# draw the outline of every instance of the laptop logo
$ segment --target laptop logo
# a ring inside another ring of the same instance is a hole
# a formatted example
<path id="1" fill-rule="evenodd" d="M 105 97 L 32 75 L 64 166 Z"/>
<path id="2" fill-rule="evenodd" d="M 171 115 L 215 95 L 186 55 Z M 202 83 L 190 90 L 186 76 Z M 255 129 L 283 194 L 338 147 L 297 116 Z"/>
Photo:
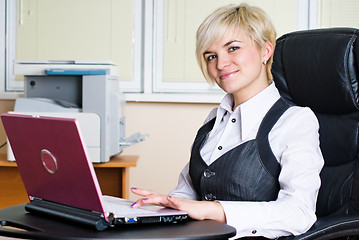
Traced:
<path id="1" fill-rule="evenodd" d="M 56 158 L 55 158 L 51 152 L 45 149 L 42 149 L 41 152 L 41 160 L 45 169 L 51 174 L 55 174 L 58 169 L 57 164 Z"/>

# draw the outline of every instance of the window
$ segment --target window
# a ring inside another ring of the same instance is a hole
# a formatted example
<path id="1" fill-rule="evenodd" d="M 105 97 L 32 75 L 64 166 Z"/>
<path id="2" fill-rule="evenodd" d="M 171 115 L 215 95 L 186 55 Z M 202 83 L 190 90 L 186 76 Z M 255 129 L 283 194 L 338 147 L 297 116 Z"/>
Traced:
<path id="1" fill-rule="evenodd" d="M 359 1 L 355 0 L 332 0 L 330 1 L 318 0 L 318 13 L 317 17 L 318 21 L 318 27 L 324 28 L 329 27 L 350 27 L 359 28 L 359 17 L 358 13 L 359 7 Z"/>
<path id="2" fill-rule="evenodd" d="M 1 93 L 3 90 L 4 92 L 5 86 L 4 87 L 6 77 L 5 75 L 6 73 L 5 69 L 6 63 L 5 56 L 6 56 L 5 52 L 6 46 L 5 44 L 6 34 L 0 34 L 0 83 L 4 83 L 1 85 L 0 84 L 0 89 Z M 5 11 L 6 13 L 6 7 L 5 2 L 4 0 L 0 0 L 0 18 L 1 16 L 0 23 L 0 33 L 5 33 L 6 28 L 5 26 L 6 20 L 6 16 Z"/>
<path id="3" fill-rule="evenodd" d="M 15 88 L 19 88 L 23 89 L 23 85 L 22 82 L 16 81 L 10 81 L 15 79 L 15 77 L 13 69 L 13 64 L 16 57 L 15 54 L 15 49 L 12 44 L 12 43 L 16 42 L 16 32 L 12 30 L 16 28 L 16 22 L 11 20 L 15 19 L 10 17 L 15 16 L 16 16 L 16 2 L 14 1 L 10 1 L 6 0 L 5 3 L 5 14 L 4 14 L 6 17 L 4 26 L 5 26 L 5 62 L 5 87 L 6 89 Z"/>
<path id="4" fill-rule="evenodd" d="M 8 9 L 14 13 L 9 16 L 10 23 L 9 30 L 15 36 L 9 36 L 8 42 L 17 44 L 10 45 L 11 54 L 9 58 L 17 61 L 46 60 L 64 60 L 109 61 L 121 66 L 120 76 L 121 86 L 128 91 L 141 91 L 141 72 L 132 70 L 135 68 L 139 70 L 141 61 L 136 60 L 141 52 L 141 18 L 142 1 L 90 0 L 60 0 L 56 1 L 22 0 L 15 1 L 7 0 Z M 8 76 L 7 90 L 23 90 L 22 76 Z"/>
<path id="5" fill-rule="evenodd" d="M 0 8 L 2 19 L 0 19 L 0 31 L 8 33 L 0 36 L 0 68 L 2 75 L 0 80 L 6 83 L 6 90 L 22 91 L 21 76 L 13 76 L 13 60 L 66 60 L 70 59 L 83 60 L 109 60 L 120 66 L 120 88 L 125 91 L 129 100 L 211 102 L 218 102 L 222 96 L 219 88 L 209 86 L 203 78 L 195 58 L 195 37 L 196 29 L 206 16 L 216 8 L 225 4 L 238 3 L 238 0 L 151 0 L 55 0 L 51 1 L 31 0 L 0 0 Z M 249 4 L 261 7 L 270 15 L 276 27 L 278 37 L 288 32 L 313 28 L 342 26 L 359 27 L 359 3 L 355 0 L 246 0 Z M 207 98 L 197 97 L 198 93 Z"/>
<path id="6" fill-rule="evenodd" d="M 156 0 L 154 7 L 154 19 L 156 24 L 154 24 L 154 63 L 155 69 L 154 86 L 153 91 L 158 92 L 216 92 L 217 87 L 210 87 L 206 82 L 198 66 L 195 56 L 195 35 L 198 27 L 204 19 L 208 15 L 217 8 L 226 4 L 238 4 L 238 0 L 229 0 L 225 1 L 209 0 L 194 1 L 190 0 Z M 246 2 L 263 8 L 271 16 L 279 34 L 297 30 L 297 0 L 252 0 Z"/>

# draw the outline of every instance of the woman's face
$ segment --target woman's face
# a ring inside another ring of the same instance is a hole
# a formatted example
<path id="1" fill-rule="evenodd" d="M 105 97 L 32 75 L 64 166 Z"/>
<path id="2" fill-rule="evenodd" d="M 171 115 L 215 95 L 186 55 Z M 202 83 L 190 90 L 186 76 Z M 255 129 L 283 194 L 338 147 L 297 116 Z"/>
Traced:
<path id="1" fill-rule="evenodd" d="M 206 59 L 208 72 L 215 80 L 219 87 L 228 93 L 233 94 L 236 106 L 243 103 L 268 86 L 268 83 L 264 61 L 270 59 L 267 55 L 267 48 L 260 50 L 257 46 L 242 30 L 227 32 L 219 41 L 214 43 L 204 54 L 204 58 Z"/>

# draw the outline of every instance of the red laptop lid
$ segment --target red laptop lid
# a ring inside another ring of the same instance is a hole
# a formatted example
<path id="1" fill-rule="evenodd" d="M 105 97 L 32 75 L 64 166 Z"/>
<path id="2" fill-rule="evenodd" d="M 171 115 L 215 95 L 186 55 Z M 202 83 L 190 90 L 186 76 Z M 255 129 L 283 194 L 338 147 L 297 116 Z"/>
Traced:
<path id="1" fill-rule="evenodd" d="M 15 157 L 20 174 L 30 199 L 33 197 L 94 211 L 103 213 L 102 194 L 91 161 L 87 158 L 86 148 L 82 139 L 78 124 L 76 120 L 72 119 L 11 114 L 3 114 L 1 116 L 6 133 Z"/>

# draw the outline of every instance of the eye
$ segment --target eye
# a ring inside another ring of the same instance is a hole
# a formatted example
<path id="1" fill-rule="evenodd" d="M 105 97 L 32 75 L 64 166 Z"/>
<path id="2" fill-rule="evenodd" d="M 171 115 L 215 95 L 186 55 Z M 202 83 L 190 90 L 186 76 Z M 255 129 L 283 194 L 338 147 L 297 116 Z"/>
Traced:
<path id="1" fill-rule="evenodd" d="M 216 57 L 216 55 L 208 55 L 210 56 L 206 56 L 206 61 L 209 62 L 215 59 Z"/>
<path id="2" fill-rule="evenodd" d="M 239 49 L 239 47 L 237 46 L 234 46 L 230 47 L 228 51 L 231 52 L 233 52 Z"/>

